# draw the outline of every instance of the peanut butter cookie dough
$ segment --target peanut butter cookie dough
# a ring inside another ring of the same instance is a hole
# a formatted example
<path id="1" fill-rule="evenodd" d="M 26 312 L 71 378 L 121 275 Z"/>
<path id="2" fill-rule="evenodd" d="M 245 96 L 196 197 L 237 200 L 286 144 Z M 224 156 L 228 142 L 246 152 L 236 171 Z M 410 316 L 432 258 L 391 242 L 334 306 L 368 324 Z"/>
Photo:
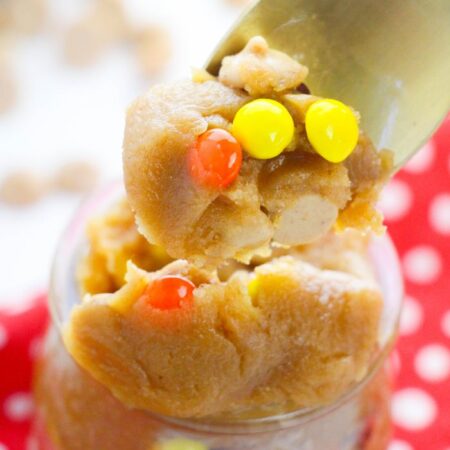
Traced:
<path id="1" fill-rule="evenodd" d="M 130 204 L 135 212 L 140 232 L 153 244 L 162 246 L 172 258 L 184 258 L 201 265 L 218 265 L 223 259 L 234 258 L 247 264 L 254 255 L 267 255 L 272 242 L 289 246 L 313 242 L 334 227 L 382 231 L 382 218 L 375 208 L 378 192 L 388 176 L 391 165 L 390 151 L 378 152 L 367 137 L 354 131 L 355 140 L 348 157 L 340 162 L 331 162 L 318 153 L 311 143 L 315 128 L 308 134 L 308 111 L 317 104 L 319 98 L 296 91 L 308 74 L 308 69 L 280 52 L 270 49 L 261 37 L 251 39 L 241 53 L 224 59 L 218 78 L 206 77 L 202 80 L 188 81 L 155 86 L 134 102 L 128 110 L 123 157 L 125 183 Z M 207 147 L 222 139 L 220 161 L 212 160 Z M 357 127 L 357 116 L 346 107 L 347 118 Z M 338 135 L 332 144 L 338 149 L 340 140 Z M 239 154 L 240 144 L 234 138 L 241 143 L 245 151 Z M 260 127 L 265 120 L 268 126 Z"/>
<path id="2" fill-rule="evenodd" d="M 78 274 L 82 290 L 87 293 L 82 304 L 75 308 L 65 332 L 65 345 L 76 361 L 127 405 L 179 417 L 229 416 L 249 417 L 329 403 L 364 376 L 377 344 L 378 323 L 382 304 L 381 294 L 375 283 L 366 255 L 368 239 L 355 231 L 328 234 L 316 243 L 289 249 L 275 249 L 271 258 L 255 260 L 249 265 L 233 264 L 225 281 L 220 281 L 217 271 L 207 271 L 182 260 L 172 262 L 160 249 L 150 244 L 138 233 L 129 204 L 123 199 L 90 223 L 88 228 L 89 250 L 83 259 Z M 177 308 L 156 306 L 148 288 L 169 276 L 190 282 L 194 288 L 189 301 Z"/>
<path id="3" fill-rule="evenodd" d="M 251 418 L 330 404 L 365 376 L 377 349 L 382 296 L 367 259 L 368 232 L 382 232 L 382 218 L 375 208 L 378 193 L 392 168 L 390 151 L 377 151 L 367 137 L 358 130 L 358 114 L 342 103 L 304 93 L 307 68 L 276 50 L 269 49 L 264 39 L 256 37 L 238 54 L 224 59 L 218 78 L 197 70 L 192 80 L 155 86 L 132 104 L 127 115 L 123 160 L 127 196 L 94 220 L 88 226 L 88 249 L 79 266 L 78 279 L 84 300 L 74 308 L 64 331 L 64 344 L 77 363 L 125 405 L 179 418 Z"/>
<path id="4" fill-rule="evenodd" d="M 378 325 L 382 303 L 380 292 L 372 282 L 344 272 L 322 270 L 291 256 L 284 256 L 259 266 L 252 272 L 237 271 L 227 282 L 220 282 L 184 261 L 174 262 L 158 272 L 145 272 L 130 263 L 124 286 L 115 293 L 87 296 L 82 305 L 75 308 L 65 334 L 66 347 L 78 363 L 127 405 L 177 417 L 234 416 L 252 416 L 326 404 L 334 400 L 350 386 L 365 375 L 371 356 L 376 349 Z M 151 306 L 153 299 L 146 294 L 147 286 L 170 275 L 185 278 L 196 286 L 190 303 L 168 311 Z"/>

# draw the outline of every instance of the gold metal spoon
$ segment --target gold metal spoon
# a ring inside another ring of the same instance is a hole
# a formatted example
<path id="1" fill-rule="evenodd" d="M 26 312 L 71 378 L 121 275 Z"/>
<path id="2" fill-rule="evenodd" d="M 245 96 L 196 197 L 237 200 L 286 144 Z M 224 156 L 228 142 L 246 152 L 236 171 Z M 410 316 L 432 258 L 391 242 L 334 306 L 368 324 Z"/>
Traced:
<path id="1" fill-rule="evenodd" d="M 450 109 L 450 0 L 261 0 L 248 9 L 217 48 L 207 67 L 212 73 L 217 73 L 222 57 L 238 52 L 250 37 L 260 35 L 266 38 L 271 46 L 287 53 L 310 68 L 307 84 L 316 95 L 339 99 L 351 105 L 361 113 L 363 127 L 378 147 L 391 148 L 395 153 L 395 163 L 397 168 L 404 164 L 426 140 Z"/>

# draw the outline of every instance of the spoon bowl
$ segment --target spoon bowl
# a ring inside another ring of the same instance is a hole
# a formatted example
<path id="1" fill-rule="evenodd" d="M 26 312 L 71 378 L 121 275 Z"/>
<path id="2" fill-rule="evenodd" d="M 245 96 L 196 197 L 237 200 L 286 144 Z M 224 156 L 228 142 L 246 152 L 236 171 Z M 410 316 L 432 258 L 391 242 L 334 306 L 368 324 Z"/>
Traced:
<path id="1" fill-rule="evenodd" d="M 260 0 L 252 5 L 238 21 L 216 49 L 207 66 L 210 72 L 217 75 L 223 56 L 239 52 L 251 36 L 261 35 L 267 39 L 269 45 L 288 54 L 309 67 L 310 73 L 306 83 L 312 92 L 324 97 L 336 98 L 349 104 L 361 113 L 363 128 L 379 148 L 389 148 L 395 152 L 395 165 L 398 169 L 422 146 L 450 109 L 450 0 Z"/>

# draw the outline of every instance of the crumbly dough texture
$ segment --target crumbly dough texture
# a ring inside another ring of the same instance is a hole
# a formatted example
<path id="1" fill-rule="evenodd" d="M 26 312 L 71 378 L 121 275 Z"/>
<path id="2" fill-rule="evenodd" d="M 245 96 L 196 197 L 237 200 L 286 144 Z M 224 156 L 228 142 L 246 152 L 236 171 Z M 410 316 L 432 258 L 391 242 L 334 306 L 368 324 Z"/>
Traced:
<path id="1" fill-rule="evenodd" d="M 357 148 L 344 163 L 334 164 L 325 160 L 315 152 L 307 140 L 304 124 L 304 113 L 316 97 L 295 91 L 307 75 L 307 69 L 284 54 L 268 48 L 264 40 L 258 37 L 252 39 L 241 53 L 225 58 L 218 79 L 195 75 L 195 80 L 155 86 L 133 103 L 128 111 L 124 142 L 123 163 L 126 188 L 130 204 L 135 212 L 140 231 L 151 243 L 162 246 L 174 258 L 188 259 L 198 265 L 218 266 L 224 259 L 234 258 L 247 264 L 254 255 L 268 255 L 272 241 L 291 246 L 309 243 L 321 237 L 336 225 L 341 229 L 352 227 L 365 231 L 382 231 L 382 218 L 375 209 L 378 192 L 390 172 L 390 153 L 377 151 L 366 136 L 361 134 Z M 256 160 L 246 154 L 238 177 L 228 188 L 219 190 L 201 186 L 190 177 L 187 164 L 187 150 L 199 135 L 213 125 L 229 129 L 235 113 L 246 102 L 261 96 L 275 98 L 285 104 L 294 118 L 296 129 L 293 141 L 281 155 L 269 160 Z"/>
<path id="2" fill-rule="evenodd" d="M 297 89 L 307 76 L 307 69 L 280 52 L 269 49 L 262 38 L 253 38 L 240 54 L 225 58 L 218 79 L 202 71 L 194 71 L 193 80 L 156 86 L 132 104 L 127 115 L 123 159 L 127 197 L 90 223 L 88 230 L 88 250 L 80 265 L 78 276 L 84 299 L 73 311 L 64 331 L 64 343 L 75 360 L 125 405 L 181 418 L 235 418 L 258 417 L 331 403 L 365 375 L 377 348 L 382 299 L 367 258 L 368 237 L 362 232 L 383 230 L 381 218 L 374 207 L 380 189 L 392 166 L 390 152 L 378 152 L 363 133 L 352 155 L 342 164 L 331 164 L 317 154 L 307 140 L 304 125 L 305 112 L 316 98 Z M 227 189 L 215 190 L 200 186 L 191 180 L 186 161 L 187 150 L 199 134 L 214 126 L 228 129 L 237 110 L 254 97 L 272 97 L 284 103 L 295 119 L 295 139 L 281 155 L 265 162 L 245 155 L 238 178 Z M 170 274 L 186 277 L 195 284 L 193 305 L 167 311 L 150 307 L 142 293 L 155 278 Z"/>
<path id="3" fill-rule="evenodd" d="M 112 205 L 106 211 L 91 219 L 87 227 L 88 247 L 78 267 L 77 274 L 78 283 L 82 294 L 113 293 L 124 285 L 128 261 L 132 261 L 137 267 L 150 272 L 158 270 L 173 261 L 162 248 L 150 244 L 139 232 L 136 226 L 133 213 L 126 198 L 122 198 Z M 290 248 L 272 248 L 269 257 L 254 257 L 248 266 L 232 260 L 225 261 L 218 268 L 214 277 L 226 282 L 237 270 L 250 272 L 257 266 L 281 256 L 293 256 L 311 264 L 320 269 L 339 271 L 349 273 L 363 279 L 373 280 L 373 274 L 366 255 L 369 237 L 354 230 L 347 230 L 339 234 L 329 233 L 314 243 Z"/>
<path id="4" fill-rule="evenodd" d="M 125 198 L 119 201 L 102 214 L 90 221 L 87 228 L 88 248 L 77 269 L 77 278 L 82 294 L 112 293 L 125 284 L 125 278 L 127 263 L 131 261 L 142 269 L 150 271 L 157 270 L 172 260 L 163 249 L 150 244 L 146 240 L 137 230 L 133 214 Z"/>

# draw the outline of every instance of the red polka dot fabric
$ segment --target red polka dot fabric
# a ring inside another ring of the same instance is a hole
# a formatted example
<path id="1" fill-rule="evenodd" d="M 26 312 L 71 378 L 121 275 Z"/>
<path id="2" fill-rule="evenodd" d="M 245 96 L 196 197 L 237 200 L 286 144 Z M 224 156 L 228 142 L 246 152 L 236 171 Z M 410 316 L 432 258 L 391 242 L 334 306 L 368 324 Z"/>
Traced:
<path id="1" fill-rule="evenodd" d="M 46 304 L 46 297 L 43 293 L 36 296 L 33 302 L 26 302 L 30 307 L 25 310 L 15 309 L 0 309 L 0 399 L 0 450 L 32 450 L 27 445 L 28 436 L 33 409 L 32 398 L 30 390 L 32 382 L 33 362 L 39 351 L 40 343 L 48 322 L 48 314 Z"/>
<path id="2" fill-rule="evenodd" d="M 424 147 L 390 183 L 383 194 L 380 205 L 384 212 L 390 233 L 398 248 L 404 271 L 406 287 L 406 297 L 401 320 L 399 341 L 391 357 L 397 380 L 392 403 L 392 414 L 396 429 L 388 450 L 450 450 L 450 191 L 450 114 L 441 127 Z M 0 450 L 31 450 L 27 443 L 33 408 L 31 390 L 33 360 L 39 350 L 40 340 L 48 322 L 45 295 L 37 295 L 32 307 L 25 310 L 2 310 L 0 301 L 0 428 Z"/>
<path id="3" fill-rule="evenodd" d="M 450 149 L 450 114 L 433 137 L 386 188 L 380 205 L 384 211 L 389 231 L 397 247 L 402 263 L 406 288 L 406 296 L 401 320 L 398 344 L 392 357 L 397 374 L 396 389 L 392 403 L 392 413 L 396 429 L 394 439 L 389 450 L 450 450 Z"/>

